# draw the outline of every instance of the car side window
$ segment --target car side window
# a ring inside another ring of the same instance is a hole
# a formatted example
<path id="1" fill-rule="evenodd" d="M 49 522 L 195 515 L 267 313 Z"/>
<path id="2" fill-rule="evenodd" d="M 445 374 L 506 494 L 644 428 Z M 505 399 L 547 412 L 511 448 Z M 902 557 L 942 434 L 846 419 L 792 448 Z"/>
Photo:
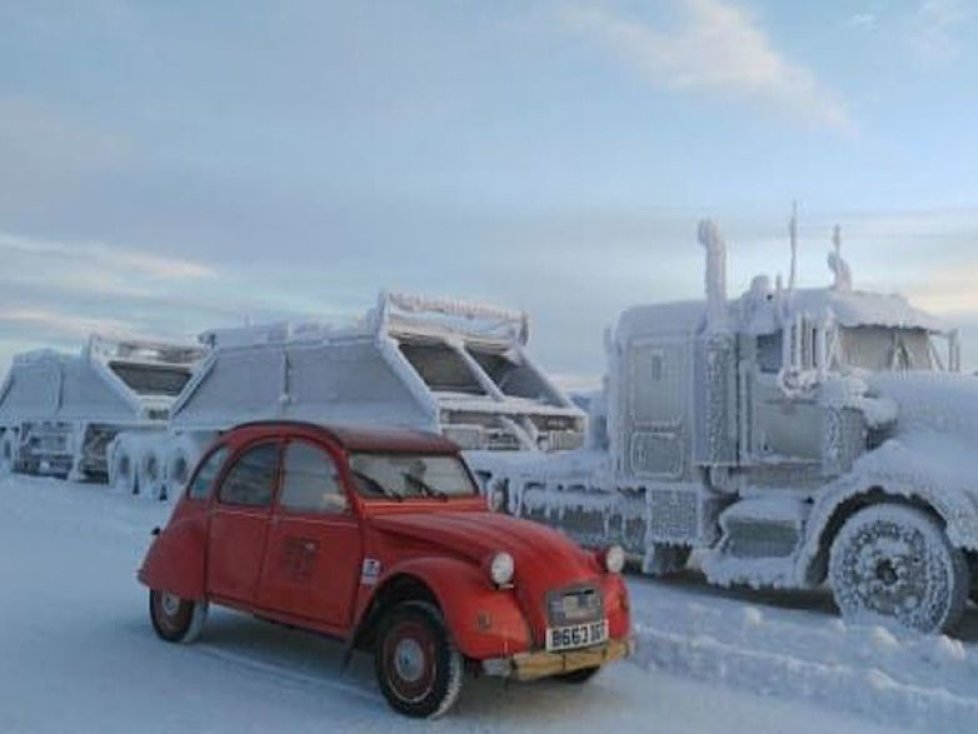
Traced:
<path id="1" fill-rule="evenodd" d="M 273 497 L 279 456 L 279 445 L 275 443 L 264 443 L 248 450 L 239 457 L 228 473 L 221 487 L 219 498 L 222 503 L 258 507 L 270 506 Z"/>
<path id="2" fill-rule="evenodd" d="M 225 446 L 213 451 L 199 468 L 190 485 L 188 491 L 189 498 L 197 500 L 205 499 L 210 495 L 213 484 L 228 455 L 228 450 Z"/>
<path id="3" fill-rule="evenodd" d="M 335 463 L 330 455 L 321 448 L 302 441 L 294 441 L 287 446 L 284 460 L 283 481 L 280 505 L 287 510 L 321 513 L 342 513 L 348 509 L 348 499 L 342 487 Z"/>

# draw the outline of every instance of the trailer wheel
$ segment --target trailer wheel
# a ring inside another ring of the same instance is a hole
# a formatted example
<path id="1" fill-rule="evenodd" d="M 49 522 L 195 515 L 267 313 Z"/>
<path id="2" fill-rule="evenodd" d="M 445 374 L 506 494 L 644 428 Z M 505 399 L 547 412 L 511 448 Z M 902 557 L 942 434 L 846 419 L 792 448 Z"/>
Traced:
<path id="1" fill-rule="evenodd" d="M 0 438 L 0 476 L 12 474 L 14 465 L 14 441 L 8 430 Z"/>
<path id="2" fill-rule="evenodd" d="M 461 690 L 463 675 L 462 657 L 452 640 L 441 613 L 436 607 L 424 602 L 412 601 L 398 604 L 387 615 L 382 623 L 375 649 L 375 669 L 381 691 L 393 709 L 408 716 L 418 718 L 435 718 L 442 715 L 455 703 Z"/>
<path id="3" fill-rule="evenodd" d="M 848 519 L 833 542 L 830 556 L 829 577 L 836 602 L 844 617 L 859 621 L 891 621 L 924 633 L 938 633 L 950 631 L 960 619 L 969 591 L 970 574 L 964 553 L 951 545 L 938 521 L 924 511 L 903 505 L 881 504 L 863 509 Z"/>
<path id="4" fill-rule="evenodd" d="M 134 460 L 133 451 L 129 442 L 122 438 L 116 437 L 108 453 L 108 482 L 111 487 L 129 494 L 138 494 L 138 487 L 137 467 Z"/>
<path id="5" fill-rule="evenodd" d="M 151 590 L 149 596 L 149 605 L 151 622 L 156 633 L 160 638 L 169 642 L 189 644 L 198 639 L 206 620 L 208 606 L 206 602 L 184 599 L 174 594 L 157 590 Z"/>

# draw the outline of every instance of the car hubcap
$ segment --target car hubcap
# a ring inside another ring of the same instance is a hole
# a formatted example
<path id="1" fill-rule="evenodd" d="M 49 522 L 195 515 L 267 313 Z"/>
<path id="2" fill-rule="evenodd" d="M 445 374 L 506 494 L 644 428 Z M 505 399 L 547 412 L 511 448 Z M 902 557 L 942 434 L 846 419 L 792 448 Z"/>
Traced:
<path id="1" fill-rule="evenodd" d="M 423 675 L 425 666 L 424 653 L 419 643 L 413 639 L 403 639 L 398 642 L 394 652 L 394 664 L 397 675 L 403 680 L 409 683 L 417 683 Z"/>
<path id="2" fill-rule="evenodd" d="M 161 596 L 161 608 L 165 615 L 169 617 L 173 617 L 177 615 L 180 610 L 181 600 L 179 596 L 164 592 Z"/>
<path id="3" fill-rule="evenodd" d="M 434 642 L 429 632 L 423 625 L 412 622 L 404 622 L 391 631 L 384 645 L 384 655 L 390 688 L 398 698 L 407 703 L 415 703 L 425 698 L 433 688 L 436 675 L 435 665 Z"/>

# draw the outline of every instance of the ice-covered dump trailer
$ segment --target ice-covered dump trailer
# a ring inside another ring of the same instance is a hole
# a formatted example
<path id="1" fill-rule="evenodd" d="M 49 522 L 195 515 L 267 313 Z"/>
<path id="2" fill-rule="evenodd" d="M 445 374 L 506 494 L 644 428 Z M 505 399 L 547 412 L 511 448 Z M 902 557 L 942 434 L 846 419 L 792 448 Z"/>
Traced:
<path id="1" fill-rule="evenodd" d="M 657 574 L 681 569 L 693 549 L 711 583 L 810 589 L 828 582 L 843 613 L 856 619 L 892 621 L 928 632 L 952 629 L 978 576 L 978 488 L 972 463 L 978 439 L 978 378 L 961 374 L 957 334 L 899 296 L 855 290 L 837 238 L 828 259 L 836 280 L 830 287 L 800 289 L 758 276 L 742 297 L 727 299 L 725 277 L 725 245 L 711 222 L 702 223 L 699 236 L 707 251 L 706 299 L 638 306 L 625 311 L 608 339 L 608 369 L 604 397 L 593 402 L 589 449 L 545 457 L 472 455 L 469 460 L 493 495 L 513 513 L 559 526 L 587 545 L 622 544 L 645 573 Z"/>
<path id="2" fill-rule="evenodd" d="M 80 354 L 70 355 L 48 350 L 40 350 L 16 356 L 0 390 L 0 470 L 48 474 L 77 479 L 105 476 L 107 472 L 106 447 L 122 431 L 160 431 L 167 425 L 171 405 L 186 385 L 205 351 L 204 347 L 135 340 L 112 339 L 92 334 Z"/>
<path id="3" fill-rule="evenodd" d="M 274 418 L 371 425 L 384 424 L 442 432 L 468 450 L 533 452 L 580 447 L 584 437 L 585 415 L 550 380 L 527 353 L 528 319 L 524 313 L 485 305 L 396 294 L 381 294 L 375 307 L 353 325 L 341 327 L 321 324 L 279 324 L 210 331 L 200 336 L 210 353 L 172 407 L 167 438 L 149 448 L 124 436 L 114 445 L 115 464 L 146 468 L 143 480 L 112 471 L 112 480 L 131 487 L 134 481 L 153 494 L 176 490 L 202 450 L 217 433 L 242 422 Z"/>

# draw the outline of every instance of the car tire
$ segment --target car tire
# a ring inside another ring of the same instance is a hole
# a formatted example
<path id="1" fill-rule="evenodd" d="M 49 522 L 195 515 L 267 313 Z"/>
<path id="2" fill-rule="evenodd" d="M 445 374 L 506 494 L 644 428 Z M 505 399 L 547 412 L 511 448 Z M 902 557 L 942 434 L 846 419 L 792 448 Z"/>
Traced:
<path id="1" fill-rule="evenodd" d="M 440 611 L 428 602 L 413 601 L 398 604 L 383 618 L 375 647 L 375 667 L 378 683 L 384 696 L 393 709 L 405 715 L 416 718 L 437 718 L 449 710 L 460 695 L 463 677 L 463 658 L 454 643 Z"/>
<path id="2" fill-rule="evenodd" d="M 591 680 L 600 670 L 600 665 L 595 667 L 583 668 L 569 672 L 555 675 L 555 679 L 565 683 L 576 684 L 582 684 Z"/>
<path id="3" fill-rule="evenodd" d="M 149 605 L 151 622 L 156 633 L 160 638 L 168 642 L 188 644 L 196 640 L 199 636 L 206 620 L 208 606 L 206 602 L 184 599 L 174 594 L 157 590 L 151 590 L 149 596 Z"/>
<path id="4" fill-rule="evenodd" d="M 962 615 L 969 592 L 970 573 L 964 553 L 952 545 L 938 520 L 923 510 L 903 505 L 879 504 L 860 510 L 846 521 L 833 543 L 830 554 L 829 579 L 837 605 L 844 617 L 859 622 L 891 621 L 924 633 L 942 633 L 952 631 Z"/>

